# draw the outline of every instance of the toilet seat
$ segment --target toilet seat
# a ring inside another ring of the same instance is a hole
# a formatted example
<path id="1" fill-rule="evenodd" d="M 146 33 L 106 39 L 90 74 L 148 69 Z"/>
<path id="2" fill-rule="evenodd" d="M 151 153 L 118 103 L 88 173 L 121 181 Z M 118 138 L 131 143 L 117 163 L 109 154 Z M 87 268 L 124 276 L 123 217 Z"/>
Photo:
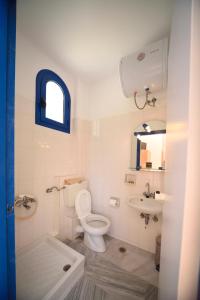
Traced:
<path id="1" fill-rule="evenodd" d="M 101 235 L 105 234 L 108 230 L 110 226 L 110 222 L 109 219 L 104 216 L 96 214 L 89 214 L 89 215 L 81 219 L 80 220 L 84 230 L 91 234 L 97 235 Z"/>
<path id="2" fill-rule="evenodd" d="M 81 219 L 82 219 L 90 214 L 91 214 L 91 195 L 89 191 L 85 189 L 83 189 L 78 192 L 78 193 L 75 200 L 75 206 L 77 214 L 80 220 Z"/>

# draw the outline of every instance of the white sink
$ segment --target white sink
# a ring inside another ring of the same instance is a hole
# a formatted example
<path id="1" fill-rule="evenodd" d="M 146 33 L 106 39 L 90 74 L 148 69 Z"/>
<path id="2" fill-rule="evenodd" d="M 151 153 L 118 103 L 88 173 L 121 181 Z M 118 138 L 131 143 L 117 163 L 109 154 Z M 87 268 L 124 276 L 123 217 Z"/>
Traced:
<path id="1" fill-rule="evenodd" d="M 128 199 L 128 205 L 132 207 L 142 213 L 154 215 L 159 214 L 162 212 L 162 204 L 156 200 L 151 198 L 147 198 L 138 196 L 134 196 Z"/>

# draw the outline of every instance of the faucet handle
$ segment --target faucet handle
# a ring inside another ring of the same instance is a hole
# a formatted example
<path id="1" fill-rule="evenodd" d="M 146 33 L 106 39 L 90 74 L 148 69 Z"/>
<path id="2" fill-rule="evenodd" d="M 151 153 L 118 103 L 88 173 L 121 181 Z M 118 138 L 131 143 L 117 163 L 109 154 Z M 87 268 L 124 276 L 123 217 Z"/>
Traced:
<path id="1" fill-rule="evenodd" d="M 153 193 L 152 191 L 151 193 L 143 192 L 143 195 L 147 198 L 151 198 L 155 199 L 155 192 Z"/>
<path id="2" fill-rule="evenodd" d="M 147 192 L 143 192 L 143 195 L 147 198 L 151 197 L 150 196 Z"/>

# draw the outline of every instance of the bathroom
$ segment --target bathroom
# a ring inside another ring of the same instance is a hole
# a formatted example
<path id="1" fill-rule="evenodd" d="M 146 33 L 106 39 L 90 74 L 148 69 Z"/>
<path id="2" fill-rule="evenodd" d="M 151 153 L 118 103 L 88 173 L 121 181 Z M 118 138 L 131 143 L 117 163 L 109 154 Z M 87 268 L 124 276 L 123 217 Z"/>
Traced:
<path id="1" fill-rule="evenodd" d="M 13 268 L 10 292 L 0 299 L 47 299 L 89 299 L 125 300 L 132 299 L 189 300 L 198 299 L 199 250 L 198 183 L 199 142 L 197 138 L 199 130 L 198 117 L 199 109 L 197 83 L 199 68 L 198 42 L 200 5 L 198 0 L 139 0 L 114 0 L 104 1 L 98 0 L 34 1 L 17 0 L 16 7 L 15 86 L 14 97 L 14 173 L 12 178 L 14 185 L 14 210 L 12 214 L 15 225 L 9 224 L 14 231 L 13 242 L 9 247 L 12 254 Z M 55 82 L 62 92 L 62 108 L 59 101 L 48 110 L 47 93 L 47 82 Z M 89 221 L 83 221 L 86 216 L 94 219 L 93 229 Z M 14 1 L 9 1 L 13 10 Z M 145 54 L 150 53 L 145 63 Z M 94 234 L 103 227 L 99 235 Z"/>

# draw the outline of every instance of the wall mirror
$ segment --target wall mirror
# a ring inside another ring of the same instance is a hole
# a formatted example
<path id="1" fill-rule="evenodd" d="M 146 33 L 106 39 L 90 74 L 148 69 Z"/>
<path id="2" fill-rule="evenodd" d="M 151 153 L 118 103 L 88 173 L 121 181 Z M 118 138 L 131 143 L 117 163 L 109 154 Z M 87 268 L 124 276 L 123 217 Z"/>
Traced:
<path id="1" fill-rule="evenodd" d="M 148 121 L 144 122 L 137 127 L 132 134 L 131 147 L 131 169 L 139 170 L 154 171 L 160 171 L 165 170 L 165 153 L 166 131 L 166 122 L 157 120 Z"/>

